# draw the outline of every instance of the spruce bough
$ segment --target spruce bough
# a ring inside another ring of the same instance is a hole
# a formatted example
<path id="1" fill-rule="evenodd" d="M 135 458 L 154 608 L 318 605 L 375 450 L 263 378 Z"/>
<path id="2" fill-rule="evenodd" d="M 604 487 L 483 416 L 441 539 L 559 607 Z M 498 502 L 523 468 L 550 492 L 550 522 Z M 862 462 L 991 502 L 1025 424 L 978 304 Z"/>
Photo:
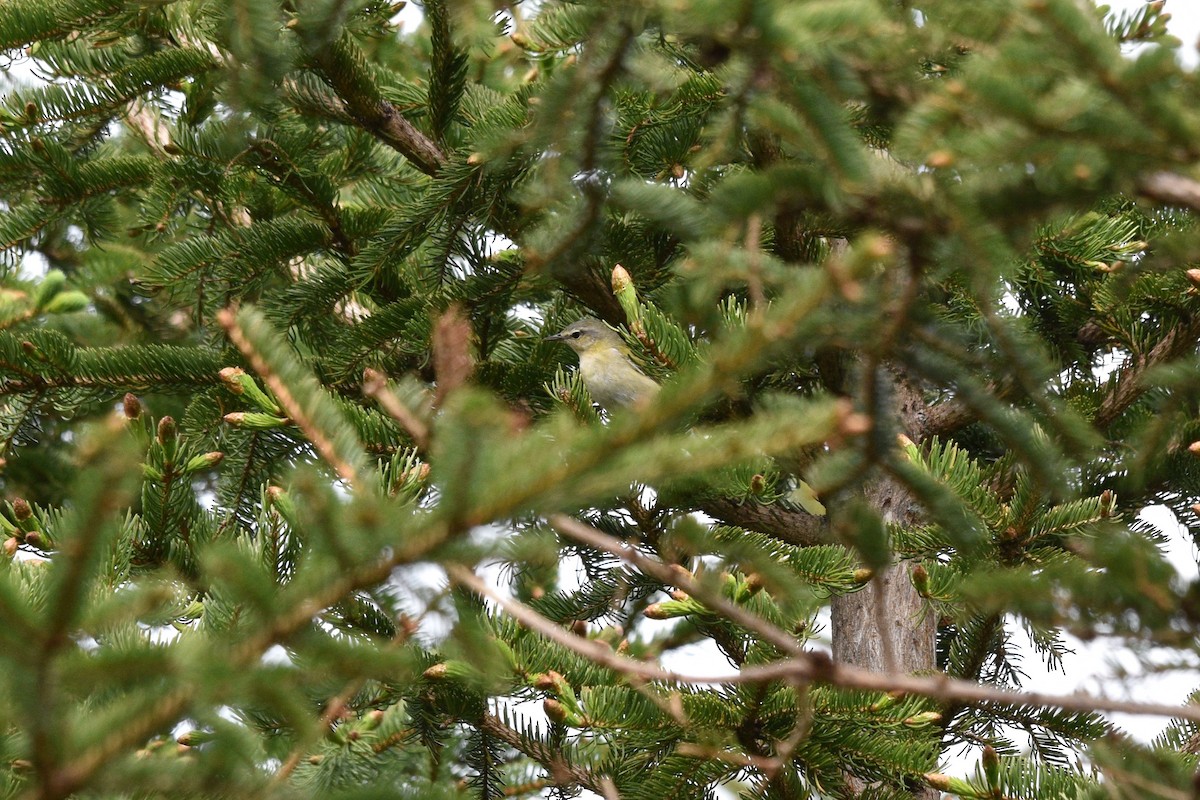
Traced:
<path id="1" fill-rule="evenodd" d="M 1162 2 L 1114 15 L 1071 0 L 909 6 L 884 0 L 647 3 L 545 2 L 534 8 L 428 2 L 418 25 L 399 26 L 395 6 L 259 0 L 217 3 L 16 0 L 0 6 L 0 48 L 34 74 L 5 86 L 0 108 L 0 396 L 3 559 L 0 563 L 0 798 L 154 795 L 352 798 L 565 796 L 815 798 L 1191 796 L 1197 716 L 1185 690 L 1152 704 L 1032 693 L 1020 659 L 1069 668 L 1072 636 L 1195 668 L 1196 580 L 1176 574 L 1162 552 L 1194 529 L 1200 482 L 1197 264 L 1200 138 L 1197 74 L 1179 67 Z M 583 319 L 626 374 L 615 391 L 548 335 Z M 1124 737 L 1105 714 L 1125 709 L 1166 717 L 1154 742 Z M 1188 527 L 1156 529 L 1142 511 L 1162 505 Z"/>

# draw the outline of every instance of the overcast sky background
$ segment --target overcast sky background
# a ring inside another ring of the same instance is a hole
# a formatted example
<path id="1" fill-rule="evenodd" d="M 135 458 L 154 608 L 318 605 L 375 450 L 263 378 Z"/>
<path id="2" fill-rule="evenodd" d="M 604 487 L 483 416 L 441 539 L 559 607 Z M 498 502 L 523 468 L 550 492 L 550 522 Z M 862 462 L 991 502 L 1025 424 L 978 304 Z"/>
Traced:
<path id="1" fill-rule="evenodd" d="M 1171 16 L 1168 27 L 1172 34 L 1181 40 L 1182 44 L 1180 52 L 1182 63 L 1194 68 L 1200 63 L 1200 56 L 1197 51 L 1197 42 L 1200 37 L 1200 0 L 1166 0 L 1165 9 Z M 1106 3 L 1115 11 L 1132 10 L 1146 4 L 1143 0 L 1112 0 Z"/>

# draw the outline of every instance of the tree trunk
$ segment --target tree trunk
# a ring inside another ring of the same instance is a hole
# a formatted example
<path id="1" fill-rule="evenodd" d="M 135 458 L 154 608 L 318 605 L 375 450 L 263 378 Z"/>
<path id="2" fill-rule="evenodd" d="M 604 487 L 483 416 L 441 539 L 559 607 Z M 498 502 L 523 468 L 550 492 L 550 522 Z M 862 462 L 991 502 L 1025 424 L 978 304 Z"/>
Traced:
<path id="1" fill-rule="evenodd" d="M 925 608 L 911 581 L 908 564 L 900 562 L 878 572 L 868 585 L 856 593 L 834 597 L 832 603 L 832 652 L 834 660 L 879 672 L 926 673 L 936 670 L 936 617 Z M 913 525 L 921 520 L 921 512 L 905 488 L 891 477 L 883 476 L 866 487 L 866 499 L 888 524 Z M 879 375 L 881 389 L 890 393 L 900 426 L 911 438 L 919 439 L 928 407 L 918 391 L 902 378 L 881 369 Z M 939 797 L 937 790 L 923 789 L 914 791 L 914 797 L 926 799 Z M 857 793 L 865 787 L 858 781 L 851 781 Z"/>
<path id="2" fill-rule="evenodd" d="M 913 588 L 906 565 L 900 564 L 883 570 L 862 590 L 853 594 L 833 598 L 832 607 L 833 659 L 837 661 L 881 672 L 917 673 L 935 670 L 935 617 L 922 609 L 922 600 Z"/>

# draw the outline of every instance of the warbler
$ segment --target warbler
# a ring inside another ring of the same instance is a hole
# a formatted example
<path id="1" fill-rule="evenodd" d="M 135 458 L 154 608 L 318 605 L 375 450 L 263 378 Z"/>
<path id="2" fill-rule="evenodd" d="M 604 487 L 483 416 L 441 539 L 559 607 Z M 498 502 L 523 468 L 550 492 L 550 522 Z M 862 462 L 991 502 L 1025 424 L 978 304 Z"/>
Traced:
<path id="1" fill-rule="evenodd" d="M 547 337 L 545 341 L 563 341 L 579 355 L 580 376 L 592 399 L 610 412 L 619 407 L 631 407 L 647 402 L 656 395 L 660 388 L 658 384 L 639 369 L 633 361 L 628 348 L 619 334 L 601 321 L 591 317 L 585 317 L 569 325 L 557 334 Z"/>

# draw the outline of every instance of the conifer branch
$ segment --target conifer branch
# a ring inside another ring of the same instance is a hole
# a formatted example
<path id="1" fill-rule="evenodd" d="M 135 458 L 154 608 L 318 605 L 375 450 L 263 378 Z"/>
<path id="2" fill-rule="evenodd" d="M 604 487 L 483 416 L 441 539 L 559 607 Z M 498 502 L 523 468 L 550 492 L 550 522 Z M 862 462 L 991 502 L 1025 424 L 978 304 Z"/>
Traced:
<path id="1" fill-rule="evenodd" d="M 1200 337 L 1200 316 L 1179 323 L 1170 328 L 1147 353 L 1131 355 L 1129 364 L 1120 371 L 1105 393 L 1093 417 L 1093 423 L 1100 429 L 1106 429 L 1149 388 L 1143 382 L 1144 375 L 1154 367 L 1180 357 L 1192 351 Z M 925 416 L 924 424 L 915 439 L 921 441 L 950 433 L 972 423 L 978 418 L 970 403 L 956 398 L 931 406 Z M 1011 381 L 1003 385 L 989 384 L 987 390 L 993 392 L 1001 399 L 1007 397 L 1015 386 Z"/>
<path id="2" fill-rule="evenodd" d="M 165 158 L 167 154 L 166 149 L 171 143 L 168 127 L 156 110 L 141 97 L 136 97 L 128 106 L 125 113 L 125 118 L 130 128 L 138 133 L 140 137 L 157 156 Z"/>
<path id="3" fill-rule="evenodd" d="M 376 370 L 368 368 L 364 371 L 362 388 L 365 395 L 376 400 L 387 414 L 402 426 L 412 439 L 419 452 L 425 452 L 429 447 L 430 434 L 428 426 L 420 419 L 387 387 L 386 376 Z"/>
<path id="4" fill-rule="evenodd" d="M 832 661 L 822 651 L 803 652 L 780 662 L 743 668 L 734 675 L 723 677 L 689 677 L 615 654 L 602 644 L 573 635 L 520 602 L 498 594 L 465 567 L 455 565 L 447 568 L 452 580 L 493 601 L 527 627 L 573 651 L 638 682 L 650 680 L 671 684 L 740 684 L 784 680 L 798 684 L 817 683 L 855 689 L 918 695 L 941 701 L 976 706 L 1001 705 L 1021 707 L 1054 707 L 1069 711 L 1104 711 L 1156 715 L 1200 722 L 1200 706 L 1171 706 L 1162 704 L 1116 701 L 1081 694 L 1059 695 L 1013 691 L 940 676 L 930 678 L 874 672 Z M 484 730 L 545 765 L 558 782 L 568 780 L 599 792 L 589 775 L 565 764 L 545 746 L 530 742 L 489 713 L 482 722 Z M 747 758 L 745 765 L 761 769 L 766 775 L 779 768 L 782 758 Z M 596 531 L 583 537 L 591 542 L 608 537 Z M 676 752 L 692 754 L 694 746 L 686 743 Z M 583 529 L 589 528 L 574 520 L 558 518 Z M 613 550 L 624 550 L 618 541 L 612 540 Z M 707 604 L 711 597 L 701 597 Z"/>
<path id="5" fill-rule="evenodd" d="M 351 681 L 336 695 L 327 701 L 318 721 L 317 727 L 322 731 L 328 731 L 335 722 L 346 712 L 349 703 L 366 682 L 365 678 L 359 677 Z M 300 762 L 305 751 L 304 745 L 296 745 L 283 762 L 280 767 L 271 778 L 272 786 L 278 786 L 286 782 Z"/>
<path id="6" fill-rule="evenodd" d="M 576 541 L 609 553 L 636 567 L 644 573 L 700 599 L 714 611 L 749 631 L 756 633 L 786 653 L 803 653 L 803 648 L 794 638 L 775 626 L 719 595 L 702 586 L 684 569 L 667 565 L 660 561 L 645 555 L 593 527 L 565 515 L 558 514 L 550 517 L 548 521 L 554 529 Z"/>
<path id="7" fill-rule="evenodd" d="M 1016 691 L 949 678 L 943 675 L 928 677 L 872 671 L 832 661 L 825 652 L 804 650 L 786 633 L 700 585 L 682 569 L 673 569 L 626 546 L 611 536 L 565 515 L 555 515 L 548 520 L 555 529 L 583 543 L 602 549 L 627 561 L 647 573 L 681 589 L 702 602 L 716 613 L 760 635 L 786 652 L 793 653 L 792 657 L 768 665 L 744 667 L 736 676 L 696 680 L 617 656 L 601 645 L 606 653 L 604 667 L 614 659 L 638 664 L 636 674 L 647 679 L 658 669 L 658 681 L 707 683 L 724 682 L 741 683 L 777 679 L 824 683 L 841 687 L 921 695 L 932 699 L 978 705 L 991 703 L 1024 707 L 1046 706 L 1075 711 L 1104 711 L 1163 716 L 1200 722 L 1200 706 L 1181 706 L 1113 700 L 1079 693 L 1065 696 Z M 573 637 L 575 642 L 563 641 L 571 635 L 559 629 L 563 634 L 555 640 L 586 656 L 577 643 L 599 644 Z M 512 600 L 502 605 L 511 614 Z M 546 627 L 558 627 L 543 618 Z M 517 618 L 533 627 L 526 619 Z"/>
<path id="8" fill-rule="evenodd" d="M 446 161 L 446 156 L 439 146 L 404 117 L 396 106 L 375 92 L 365 93 L 354 82 L 352 70 L 340 63 L 345 57 L 336 46 L 324 48 L 314 55 L 314 61 L 326 81 L 337 93 L 340 107 L 331 106 L 331 112 L 353 118 L 365 130 L 407 158 L 418 169 L 428 175 L 434 175 Z"/>
<path id="9" fill-rule="evenodd" d="M 938 675 L 933 677 L 877 672 L 836 662 L 823 651 L 795 651 L 791 657 L 767 664 L 748 666 L 726 676 L 697 676 L 680 673 L 619 655 L 599 642 L 576 636 L 526 605 L 493 590 L 466 567 L 452 565 L 447 568 L 451 580 L 492 601 L 520 623 L 573 652 L 634 680 L 678 684 L 749 684 L 781 680 L 803 684 L 816 683 L 850 689 L 917 695 L 940 701 L 973 706 L 1000 705 L 1031 708 L 1048 707 L 1069 711 L 1125 713 L 1165 717 L 1200 722 L 1200 705 L 1174 705 L 1115 700 L 1081 693 L 1061 695 L 1011 690 Z M 735 606 L 734 616 L 726 615 L 730 603 L 683 578 L 683 573 L 658 564 L 676 586 L 692 585 L 692 595 L 716 612 L 740 624 L 748 617 L 756 629 L 765 624 Z M 601 546 L 606 538 L 611 541 L 603 549 L 624 554 L 632 552 L 614 539 L 571 518 L 555 516 L 553 523 L 572 522 L 581 540 Z M 776 627 L 770 635 L 775 643 L 788 635 Z M 656 564 L 653 558 L 639 562 Z"/>
<path id="10" fill-rule="evenodd" d="M 789 508 L 777 503 L 767 504 L 751 501 L 741 501 L 730 498 L 715 497 L 702 499 L 695 504 L 696 509 L 708 514 L 723 523 L 754 531 L 794 546 L 803 547 L 828 543 L 828 518 L 815 516 L 802 510 Z"/>
<path id="11" fill-rule="evenodd" d="M 545 253 L 530 253 L 528 263 L 535 269 L 546 264 L 553 264 L 572 250 L 600 220 L 606 195 L 598 182 L 596 171 L 604 119 L 605 102 L 611 85 L 619 75 L 626 53 L 636 34 L 630 25 L 622 23 L 620 37 L 606 61 L 592 75 L 582 70 L 574 77 L 580 90 L 591 93 L 578 170 L 583 177 L 584 207 L 569 230 Z M 557 280 L 576 294 L 604 319 L 615 323 L 623 321 L 623 310 L 609 290 L 608 282 L 578 263 L 563 270 Z"/>
<path id="12" fill-rule="evenodd" d="M 638 682 L 653 680 L 686 683 L 706 683 L 716 680 L 683 676 L 641 661 L 618 655 L 609 647 L 598 641 L 578 636 L 552 621 L 525 604 L 501 594 L 489 586 L 469 569 L 460 565 L 448 565 L 446 569 L 452 582 L 494 602 L 507 613 L 523 625 L 561 646 L 602 666 Z"/>
<path id="13" fill-rule="evenodd" d="M 251 366 L 267 385 L 287 415 L 301 430 L 321 455 L 335 470 L 340 478 L 350 487 L 355 486 L 358 475 L 354 467 L 340 457 L 334 444 L 316 424 L 306 409 L 297 402 L 290 388 L 274 371 L 246 336 L 238 322 L 236 313 L 227 307 L 218 313 L 217 318 L 231 340 L 249 361 Z"/>
<path id="14" fill-rule="evenodd" d="M 24 794 L 20 796 L 20 800 L 63 800 L 86 786 L 100 770 L 182 716 L 194 700 L 196 690 L 195 686 L 185 686 L 168 693 L 158 700 L 156 704 L 134 722 L 120 727 L 107 736 L 98 744 L 58 769 L 38 787 L 32 787 Z"/>
<path id="15" fill-rule="evenodd" d="M 443 542 L 451 532 L 445 525 L 434 524 L 402 538 L 387 555 L 374 562 L 361 565 L 290 606 L 288 613 L 269 621 L 257 635 L 251 636 L 229 651 L 227 661 L 234 669 L 257 663 L 268 649 L 309 625 L 317 614 L 358 590 L 375 585 L 387 579 L 398 566 L 415 561 Z M 154 706 L 132 722 L 117 729 L 98 744 L 55 771 L 50 780 L 22 795 L 20 800 L 62 800 L 89 783 L 97 772 L 129 750 L 178 720 L 195 701 L 202 687 L 195 682 L 189 682 L 164 695 Z"/>
<path id="16" fill-rule="evenodd" d="M 1162 338 L 1148 353 L 1131 356 L 1131 363 L 1120 371 L 1115 381 L 1111 384 L 1094 416 L 1093 422 L 1101 429 L 1107 428 L 1148 389 L 1143 380 L 1146 372 L 1155 366 L 1182 356 L 1194 350 L 1200 334 L 1200 316 L 1177 324 L 1168 330 Z"/>
<path id="17" fill-rule="evenodd" d="M 569 764 L 553 747 L 528 739 L 512 728 L 508 726 L 497 716 L 485 711 L 477 726 L 485 733 L 492 736 L 541 764 L 548 770 L 556 786 L 577 785 L 604 796 L 604 786 L 602 780 L 593 776 L 586 770 L 576 765 Z"/>
<path id="18" fill-rule="evenodd" d="M 0 0 L 0 39 L 26 51 L 34 76 L 1 97 L 0 254 L 12 273 L 26 253 L 41 253 L 57 271 L 0 290 L 0 464 L 13 503 L 0 510 L 0 665 L 25 680 L 2 716 L 15 748 L 0 770 L 21 800 L 68 800 L 88 793 L 197 794 L 278 795 L 315 785 L 351 795 L 414 773 L 426 795 L 462 791 L 461 776 L 488 797 L 587 789 L 605 798 L 702 796 L 733 777 L 778 800 L 825 790 L 850 796 L 1040 797 L 1112 791 L 1188 796 L 1200 708 L 1012 691 L 1014 610 L 1048 663 L 1060 659 L 1067 618 L 1190 653 L 1189 597 L 1141 521 L 1114 513 L 1110 477 L 1133 475 L 1122 509 L 1157 495 L 1182 515 L 1200 490 L 1200 469 L 1177 447 L 1196 383 L 1199 331 L 1182 276 L 1162 269 L 1115 270 L 1147 253 L 1184 258 L 1200 207 L 1200 173 L 1187 164 L 1200 112 L 1181 99 L 1161 0 L 1104 21 L 1068 2 L 980 4 L 973 22 L 992 39 L 980 46 L 940 12 L 903 26 L 873 3 L 848 16 L 781 0 L 759 0 L 748 17 L 718 4 L 607 6 L 602 0 L 550 0 L 500 26 L 487 6 L 433 1 L 419 31 L 396 31 L 387 3 L 309 9 L 276 0 L 171 5 L 166 16 L 110 0 Z M 583 309 L 628 327 L 667 373 L 658 403 L 600 425 L 573 425 L 538 393 L 567 353 L 539 345 L 532 331 Z M 503 663 L 485 665 L 417 639 L 387 653 L 400 605 L 443 603 L 414 561 L 448 572 L 460 610 L 448 635 L 464 646 L 491 637 Z M 124 428 L 146 449 L 89 462 L 83 420 L 132 389 L 171 403 L 176 436 L 141 421 Z M 282 401 L 231 399 L 216 387 L 236 343 Z M 1113 736 L 1100 710 L 1179 718 L 1150 748 Z M 979 777 L 960 780 L 925 771 L 959 742 L 986 750 Z M 808 475 L 835 493 L 853 550 L 788 476 Z M 187 752 L 163 745 L 180 719 L 211 720 L 223 705 L 244 712 L 239 726 L 204 725 Z M 728 660 L 675 672 L 665 653 L 690 640 L 717 647 Z M 808 613 L 831 606 L 832 656 L 809 650 Z M 549 729 L 504 714 L 531 692 L 545 692 Z M 614 294 L 598 264 L 627 263 L 646 296 Z M 445 661 L 448 682 L 415 693 L 406 684 L 431 658 Z M 1164 41 L 1160 55 L 1125 70 L 1120 41 Z M 695 550 L 763 579 L 681 568 Z M 515 518 L 533 526 L 512 538 L 464 533 Z M 554 584 L 565 556 L 583 568 L 576 592 Z M 1110 375 L 1089 371 L 1087 359 L 1109 349 L 1121 363 Z M 42 567 L 18 557 L 61 532 Z M 366 687 L 387 708 L 350 720 Z M 278 479 L 316 458 L 318 470 L 282 490 Z M 1019 757 L 1007 725 L 1027 730 L 1034 747 Z M 933 630 L 945 619 L 955 630 L 939 660 Z M 892 443 L 900 430 L 921 444 L 904 460 Z M 632 484 L 659 488 L 657 501 L 623 497 Z M 647 615 L 677 620 L 667 632 L 643 631 Z M 586 509 L 594 529 L 548 509 Z M 512 569 L 494 579 L 474 566 L 498 560 Z M 286 670 L 265 655 L 278 645 L 293 657 Z M 470 324 L 437 318 L 458 303 Z M 519 248 L 492 258 L 498 235 Z M 646 613 L 659 588 L 674 599 Z M 477 388 L 446 399 L 470 375 Z M 894 558 L 924 559 L 910 574 Z"/>
<path id="19" fill-rule="evenodd" d="M 926 414 L 925 423 L 920 432 L 914 432 L 914 440 L 920 442 L 954 432 L 971 423 L 976 419 L 976 415 L 969 405 L 958 399 L 949 399 L 931 406 Z"/>

